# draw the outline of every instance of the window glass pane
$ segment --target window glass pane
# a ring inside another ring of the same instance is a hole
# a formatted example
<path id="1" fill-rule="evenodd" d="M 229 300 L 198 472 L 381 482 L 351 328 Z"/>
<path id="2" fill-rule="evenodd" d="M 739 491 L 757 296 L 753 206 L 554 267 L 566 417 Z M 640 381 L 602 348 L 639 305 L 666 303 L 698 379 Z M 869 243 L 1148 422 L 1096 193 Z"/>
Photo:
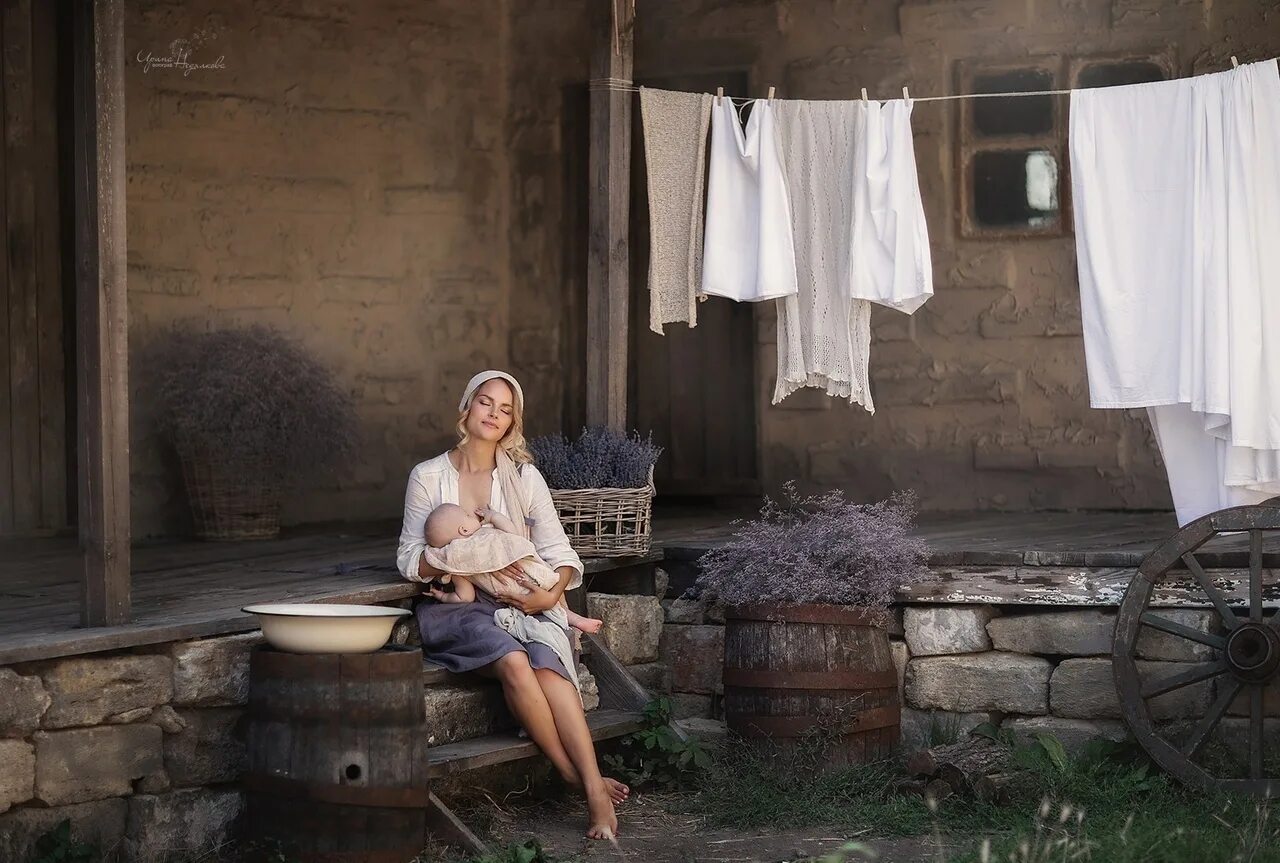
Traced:
<path id="1" fill-rule="evenodd" d="M 1026 96 L 1006 98 L 985 98 L 972 100 L 972 114 L 975 131 L 984 136 L 999 136 L 1046 133 L 1052 130 L 1054 123 L 1054 96 Z M 973 79 L 973 93 L 995 93 L 1049 90 L 1053 88 L 1053 77 L 1047 70 L 1025 69 L 975 75 Z"/>
<path id="2" fill-rule="evenodd" d="M 1080 72 L 1077 83 L 1078 87 L 1086 88 L 1103 87 L 1144 83 L 1165 80 L 1164 71 L 1154 63 L 1146 61 L 1098 63 L 1084 67 Z"/>
<path id="3" fill-rule="evenodd" d="M 975 154 L 973 164 L 974 215 L 978 224 L 985 227 L 1014 228 L 1037 228 L 1056 224 L 1059 208 L 1059 167 L 1053 152 L 1038 150 L 986 151 Z"/>

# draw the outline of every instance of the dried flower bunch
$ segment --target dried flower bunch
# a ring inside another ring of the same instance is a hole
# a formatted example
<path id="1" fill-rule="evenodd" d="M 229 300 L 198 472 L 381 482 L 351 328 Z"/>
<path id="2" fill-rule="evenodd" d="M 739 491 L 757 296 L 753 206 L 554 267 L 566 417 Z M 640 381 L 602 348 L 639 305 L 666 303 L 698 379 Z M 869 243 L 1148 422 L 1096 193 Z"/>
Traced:
<path id="1" fill-rule="evenodd" d="M 333 466 L 353 453 L 357 443 L 356 418 L 350 398 L 336 386 L 332 373 L 276 330 L 260 326 L 204 332 L 185 324 L 155 340 L 146 350 L 145 363 L 152 378 L 160 432 L 182 453 L 200 452 L 226 467 L 275 471 L 292 476 Z"/>
<path id="2" fill-rule="evenodd" d="M 644 439 L 635 431 L 629 434 L 604 427 L 585 428 L 576 441 L 569 441 L 564 435 L 556 434 L 534 438 L 528 442 L 536 464 L 552 489 L 565 490 L 600 488 L 639 488 L 648 485 L 650 471 L 663 450 L 653 443 L 651 434 Z"/>
<path id="3" fill-rule="evenodd" d="M 758 518 L 738 522 L 732 541 L 702 555 L 697 588 L 729 606 L 760 603 L 852 605 L 884 610 L 893 601 L 899 587 L 931 578 L 927 565 L 927 549 L 922 540 L 910 534 L 917 508 L 913 492 L 899 493 L 877 504 L 853 504 L 838 489 L 818 496 L 799 496 L 794 482 L 786 483 L 781 504 L 767 497 Z"/>

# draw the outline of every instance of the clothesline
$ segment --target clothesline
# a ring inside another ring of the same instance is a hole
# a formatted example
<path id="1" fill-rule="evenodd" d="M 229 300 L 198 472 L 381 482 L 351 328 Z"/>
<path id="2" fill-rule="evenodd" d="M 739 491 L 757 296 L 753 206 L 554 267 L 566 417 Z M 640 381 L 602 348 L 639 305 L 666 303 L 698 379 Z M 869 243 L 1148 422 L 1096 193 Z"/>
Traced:
<path id="1" fill-rule="evenodd" d="M 984 98 L 999 98 L 1041 96 L 1055 96 L 1068 95 L 1079 90 L 1089 90 L 1102 88 L 1076 88 L 988 93 L 957 94 L 938 96 L 915 97 L 908 94 L 908 87 L 903 87 L 903 98 L 915 102 L 924 102 L 947 101 Z M 610 78 L 591 79 L 588 83 L 589 90 L 602 90 L 622 92 L 638 92 L 641 88 L 628 79 Z M 735 97 L 726 95 L 725 97 L 736 103 L 747 103 L 759 100 L 759 97 Z M 1232 68 L 1240 66 L 1237 57 L 1231 56 Z M 861 92 L 863 100 L 867 100 L 867 92 L 864 87 Z"/>

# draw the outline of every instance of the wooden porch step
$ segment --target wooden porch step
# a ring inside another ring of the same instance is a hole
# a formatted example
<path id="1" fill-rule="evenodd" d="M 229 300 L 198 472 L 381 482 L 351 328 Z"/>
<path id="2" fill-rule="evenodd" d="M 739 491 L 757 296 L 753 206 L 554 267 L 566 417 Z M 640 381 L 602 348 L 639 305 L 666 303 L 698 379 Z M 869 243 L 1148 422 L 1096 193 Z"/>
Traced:
<path id="1" fill-rule="evenodd" d="M 432 777 L 441 777 L 499 764 L 530 758 L 540 754 L 536 745 L 530 740 L 511 734 L 502 733 L 439 746 L 428 749 L 428 761 Z M 617 738 L 643 728 L 643 717 L 640 711 L 601 709 L 586 714 L 593 740 L 599 741 Z"/>

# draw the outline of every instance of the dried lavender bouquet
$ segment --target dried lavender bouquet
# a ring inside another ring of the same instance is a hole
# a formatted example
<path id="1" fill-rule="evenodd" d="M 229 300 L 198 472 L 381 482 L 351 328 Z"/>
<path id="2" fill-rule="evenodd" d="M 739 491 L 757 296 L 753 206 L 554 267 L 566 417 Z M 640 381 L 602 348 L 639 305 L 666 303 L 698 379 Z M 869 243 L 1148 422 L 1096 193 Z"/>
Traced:
<path id="1" fill-rule="evenodd" d="M 920 538 L 911 535 L 916 509 L 914 493 L 897 493 L 885 501 L 869 504 L 852 503 L 839 489 L 815 496 L 800 496 L 793 481 L 785 485 L 781 503 L 767 497 L 758 518 L 738 522 L 732 540 L 702 555 L 697 589 L 712 598 L 731 606 L 758 603 L 848 605 L 887 610 L 900 587 L 932 578 L 926 564 L 928 549 Z"/>
<path id="2" fill-rule="evenodd" d="M 577 440 L 571 441 L 559 433 L 530 439 L 529 446 L 538 469 L 542 472 L 550 488 L 560 490 L 615 488 L 642 488 L 648 484 L 650 472 L 663 450 L 652 442 L 652 435 L 642 438 L 637 431 L 629 434 L 603 427 L 585 428 Z"/>

